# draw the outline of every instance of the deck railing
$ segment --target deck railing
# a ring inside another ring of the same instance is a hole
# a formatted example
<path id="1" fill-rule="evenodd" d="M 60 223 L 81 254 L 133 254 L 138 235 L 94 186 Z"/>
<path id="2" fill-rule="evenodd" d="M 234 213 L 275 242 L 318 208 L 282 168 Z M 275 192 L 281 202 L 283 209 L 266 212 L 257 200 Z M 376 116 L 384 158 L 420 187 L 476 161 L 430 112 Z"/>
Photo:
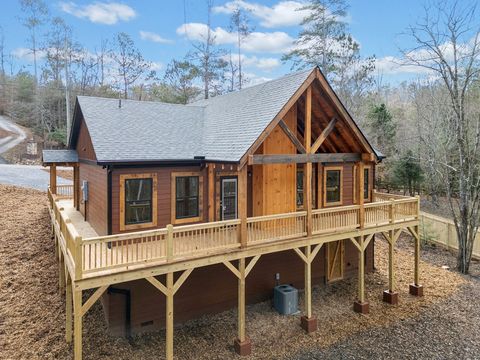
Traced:
<path id="1" fill-rule="evenodd" d="M 56 188 L 56 194 L 57 198 L 73 198 L 74 192 L 74 186 L 72 185 L 57 185 Z"/>
<path id="2" fill-rule="evenodd" d="M 50 190 L 48 194 L 51 211 L 52 220 L 57 230 L 57 234 L 65 248 L 66 254 L 71 260 L 76 279 L 104 271 L 118 270 L 123 271 L 148 265 L 179 261 L 228 252 L 241 248 L 241 223 L 239 219 L 191 225 L 175 226 L 170 225 L 161 229 L 142 231 L 116 235 L 104 236 L 82 239 L 58 202 L 58 195 L 52 195 Z M 270 242 L 284 241 L 307 236 L 307 211 L 246 218 L 246 247 L 257 246 Z M 418 198 L 406 197 L 385 199 L 384 194 L 375 193 L 374 197 L 377 201 L 364 205 L 364 227 L 369 228 L 397 222 L 401 222 L 418 219 Z M 354 230 L 360 227 L 360 215 L 361 207 L 356 205 L 317 209 L 312 211 L 312 236 L 321 236 L 329 233 Z"/>

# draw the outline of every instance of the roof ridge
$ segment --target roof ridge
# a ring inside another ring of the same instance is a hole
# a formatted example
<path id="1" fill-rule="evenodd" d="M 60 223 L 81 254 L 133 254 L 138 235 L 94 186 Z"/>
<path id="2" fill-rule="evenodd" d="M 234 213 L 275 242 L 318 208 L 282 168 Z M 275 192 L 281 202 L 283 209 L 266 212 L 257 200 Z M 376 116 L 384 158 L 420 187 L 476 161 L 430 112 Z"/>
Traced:
<path id="1" fill-rule="evenodd" d="M 240 90 L 230 92 L 219 95 L 214 96 L 207 99 L 201 99 L 188 104 L 188 106 L 202 106 L 200 105 L 194 105 L 198 102 L 208 102 L 208 101 L 229 96 L 231 96 L 256 88 L 260 88 L 266 86 L 271 83 L 279 81 L 284 80 L 290 77 L 297 76 L 301 74 L 313 71 L 317 66 L 303 70 L 295 71 L 296 72 L 286 74 L 280 77 L 273 79 L 257 84 L 243 88 Z"/>
<path id="2" fill-rule="evenodd" d="M 96 99 L 107 100 L 117 101 L 120 100 L 128 102 L 132 102 L 144 104 L 157 104 L 169 106 L 182 107 L 186 107 L 186 105 L 191 105 L 189 104 L 170 103 L 161 101 L 153 100 L 146 100 L 126 99 L 122 99 L 107 97 L 95 96 L 77 95 L 78 98 Z M 191 106 L 192 107 L 202 108 L 205 106 L 197 105 L 193 105 L 193 102 Z"/>

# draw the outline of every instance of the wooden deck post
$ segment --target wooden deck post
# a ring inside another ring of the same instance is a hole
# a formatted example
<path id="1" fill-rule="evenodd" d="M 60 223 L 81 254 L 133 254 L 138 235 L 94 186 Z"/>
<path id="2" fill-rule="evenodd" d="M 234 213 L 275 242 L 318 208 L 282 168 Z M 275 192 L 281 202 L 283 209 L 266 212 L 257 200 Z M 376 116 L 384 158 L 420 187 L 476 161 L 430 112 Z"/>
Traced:
<path id="1" fill-rule="evenodd" d="M 50 189 L 52 194 L 56 194 L 57 181 L 56 176 L 56 166 L 57 165 L 53 164 L 51 165 L 50 166 Z"/>
<path id="2" fill-rule="evenodd" d="M 420 245 L 419 226 L 417 225 L 409 229 L 415 240 L 414 249 L 414 283 L 409 285 L 409 294 L 416 296 L 423 296 L 423 287 L 420 283 L 419 278 L 420 254 Z"/>
<path id="3" fill-rule="evenodd" d="M 215 220 L 215 198 L 214 194 L 215 190 L 215 170 L 214 166 L 216 166 L 212 163 L 209 163 L 208 166 L 208 217 L 208 221 L 210 222 L 214 222 Z"/>
<path id="4" fill-rule="evenodd" d="M 74 360 L 82 360 L 82 290 L 73 290 L 73 305 L 74 309 L 73 313 L 74 317 Z M 72 284 L 73 287 L 73 281 Z"/>
<path id="5" fill-rule="evenodd" d="M 365 246 L 364 235 L 360 235 L 358 238 L 359 252 L 358 275 L 358 292 L 357 301 L 354 302 L 354 311 L 359 313 L 366 314 L 369 312 L 369 303 L 365 299 Z"/>
<path id="6" fill-rule="evenodd" d="M 65 276 L 65 268 L 64 259 L 62 251 L 58 248 L 58 262 L 59 282 L 59 290 L 62 294 L 65 290 L 66 281 Z M 59 244 L 56 245 L 59 247 Z"/>
<path id="7" fill-rule="evenodd" d="M 235 350 L 239 355 L 244 356 L 251 354 L 251 343 L 250 339 L 246 335 L 246 314 L 245 295 L 246 275 L 245 258 L 238 259 L 238 328 L 238 338 L 234 342 L 234 346 Z"/>
<path id="8" fill-rule="evenodd" d="M 247 238 L 248 235 L 247 232 L 247 181 L 248 183 L 247 165 L 245 165 L 238 171 L 238 216 L 241 221 L 239 234 L 240 238 L 239 241 L 242 247 L 246 247 L 248 239 Z"/>
<path id="9" fill-rule="evenodd" d="M 300 256 L 304 261 L 304 281 L 305 311 L 305 315 L 301 317 L 301 326 L 308 334 L 317 330 L 317 319 L 313 316 L 312 311 L 312 299 L 311 276 L 311 263 L 318 250 L 316 250 L 312 257 L 311 245 L 307 245 L 305 249 L 304 257 Z"/>
<path id="10" fill-rule="evenodd" d="M 80 183 L 79 170 L 79 166 L 80 165 L 76 164 L 73 167 L 73 189 L 74 203 L 74 207 L 78 210 L 79 210 L 80 200 Z"/>
<path id="11" fill-rule="evenodd" d="M 72 288 L 72 284 L 70 276 L 68 272 L 65 273 L 66 281 L 66 294 L 65 298 L 66 314 L 65 337 L 67 343 L 71 343 L 72 339 L 72 305 L 73 299 Z"/>
<path id="12" fill-rule="evenodd" d="M 394 305 L 398 304 L 398 294 L 395 290 L 395 281 L 394 258 L 394 248 L 396 240 L 402 231 L 400 229 L 396 234 L 394 230 L 389 230 L 388 235 L 384 236 L 387 238 L 389 245 L 389 266 L 388 270 L 389 282 L 388 290 L 383 291 L 383 301 L 390 304 Z M 390 220 L 393 224 L 393 200 L 390 207 Z"/>
<path id="13" fill-rule="evenodd" d="M 304 178 L 304 197 L 305 209 L 307 212 L 307 236 L 312 236 L 312 163 L 308 161 L 305 165 Z M 305 113 L 305 137 L 304 135 L 305 149 L 308 155 L 311 151 L 311 142 L 312 136 L 311 129 L 312 107 L 312 89 L 310 85 L 306 90 Z"/>
<path id="14" fill-rule="evenodd" d="M 174 291 L 173 272 L 171 272 L 166 274 L 166 285 L 167 289 L 166 300 L 166 360 L 173 360 L 174 335 L 174 312 L 173 314 L 174 308 L 174 301 L 173 303 Z"/>
<path id="15" fill-rule="evenodd" d="M 357 177 L 358 183 L 358 193 L 359 215 L 359 226 L 361 229 L 364 228 L 365 220 L 364 198 L 364 164 L 363 162 L 359 162 L 357 167 L 358 171 Z"/>
<path id="16" fill-rule="evenodd" d="M 173 258 L 173 253 L 174 255 L 173 248 L 173 226 L 172 224 L 168 224 L 166 227 L 167 231 L 167 238 L 166 249 L 167 261 L 171 261 Z"/>

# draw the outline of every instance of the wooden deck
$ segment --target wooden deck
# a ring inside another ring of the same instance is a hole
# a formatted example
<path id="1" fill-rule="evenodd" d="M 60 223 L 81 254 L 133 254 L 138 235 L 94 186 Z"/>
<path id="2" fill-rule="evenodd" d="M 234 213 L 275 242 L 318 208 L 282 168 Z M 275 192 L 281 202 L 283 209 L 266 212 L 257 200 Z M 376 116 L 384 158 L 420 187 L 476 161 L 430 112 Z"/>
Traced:
<path id="1" fill-rule="evenodd" d="M 394 257 L 393 247 L 401 232 L 407 229 L 415 237 L 414 260 L 414 280 L 409 291 L 415 295 L 421 294 L 419 282 L 419 261 L 420 243 L 418 234 L 419 214 L 419 198 L 396 196 L 388 194 L 374 193 L 373 202 L 363 205 L 342 206 L 322 209 L 311 210 L 311 228 L 307 224 L 308 211 L 273 215 L 181 226 L 167 225 L 165 228 L 100 237 L 75 209 L 69 196 L 70 190 L 63 187 L 59 196 L 48 192 L 52 225 L 59 262 L 59 288 L 66 293 L 66 339 L 68 343 L 74 338 L 75 359 L 82 359 L 82 320 L 84 315 L 111 285 L 127 281 L 145 279 L 166 296 L 167 359 L 173 359 L 173 297 L 195 268 L 222 263 L 238 278 L 238 339 L 245 339 L 245 285 L 247 276 L 262 255 L 293 249 L 305 264 L 305 321 L 316 321 L 311 308 L 311 264 L 323 245 L 330 242 L 347 239 L 351 241 L 358 250 L 358 296 L 354 306 L 355 311 L 368 313 L 368 303 L 365 296 L 365 251 L 376 233 L 382 233 L 389 243 L 389 283 L 388 294 L 395 294 Z M 97 288 L 86 302 L 82 302 L 83 290 Z M 166 277 L 165 285 L 155 277 L 164 273 Z M 302 317 L 302 328 L 308 329 Z M 175 280 L 174 276 L 176 272 L 181 274 Z"/>
<path id="2" fill-rule="evenodd" d="M 201 259 L 207 264 L 222 262 L 218 255 L 247 253 L 260 247 L 279 248 L 288 244 L 298 247 L 302 240 L 310 239 L 311 244 L 338 240 L 369 233 L 384 231 L 404 225 L 411 226 L 418 222 L 418 198 L 375 193 L 375 201 L 365 205 L 365 221 L 362 230 L 359 222 L 360 206 L 354 205 L 312 210 L 312 235 L 315 239 L 307 237 L 305 211 L 283 214 L 247 218 L 247 245 L 242 247 L 240 241 L 240 219 L 181 226 L 168 226 L 160 229 L 128 233 L 119 235 L 99 236 L 91 226 L 73 206 L 73 201 L 65 196 L 68 191 L 62 187 L 63 192 L 59 200 L 56 195 L 49 194 L 52 222 L 55 227 L 60 246 L 65 252 L 65 261 L 72 274 L 72 279 L 78 281 L 172 264 Z"/>

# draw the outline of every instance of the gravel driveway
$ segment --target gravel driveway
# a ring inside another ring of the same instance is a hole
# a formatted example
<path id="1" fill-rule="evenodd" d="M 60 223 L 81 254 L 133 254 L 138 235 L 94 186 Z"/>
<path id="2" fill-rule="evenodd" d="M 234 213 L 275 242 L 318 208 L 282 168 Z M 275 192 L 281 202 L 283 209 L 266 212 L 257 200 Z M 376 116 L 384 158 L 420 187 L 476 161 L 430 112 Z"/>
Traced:
<path id="1" fill-rule="evenodd" d="M 27 136 L 25 132 L 18 126 L 13 122 L 9 120 L 4 116 L 0 116 L 0 129 L 4 130 L 11 135 L 5 136 L 7 137 L 0 138 L 0 155 L 9 150 L 17 145 L 23 141 Z M 0 156 L 0 164 L 6 161 Z"/>
<path id="2" fill-rule="evenodd" d="M 49 183 L 49 173 L 43 170 L 42 166 L 22 165 L 0 164 L 0 184 L 4 184 L 13 185 L 45 191 L 48 187 Z M 57 178 L 57 185 L 71 184 L 71 181 L 58 177 Z"/>

